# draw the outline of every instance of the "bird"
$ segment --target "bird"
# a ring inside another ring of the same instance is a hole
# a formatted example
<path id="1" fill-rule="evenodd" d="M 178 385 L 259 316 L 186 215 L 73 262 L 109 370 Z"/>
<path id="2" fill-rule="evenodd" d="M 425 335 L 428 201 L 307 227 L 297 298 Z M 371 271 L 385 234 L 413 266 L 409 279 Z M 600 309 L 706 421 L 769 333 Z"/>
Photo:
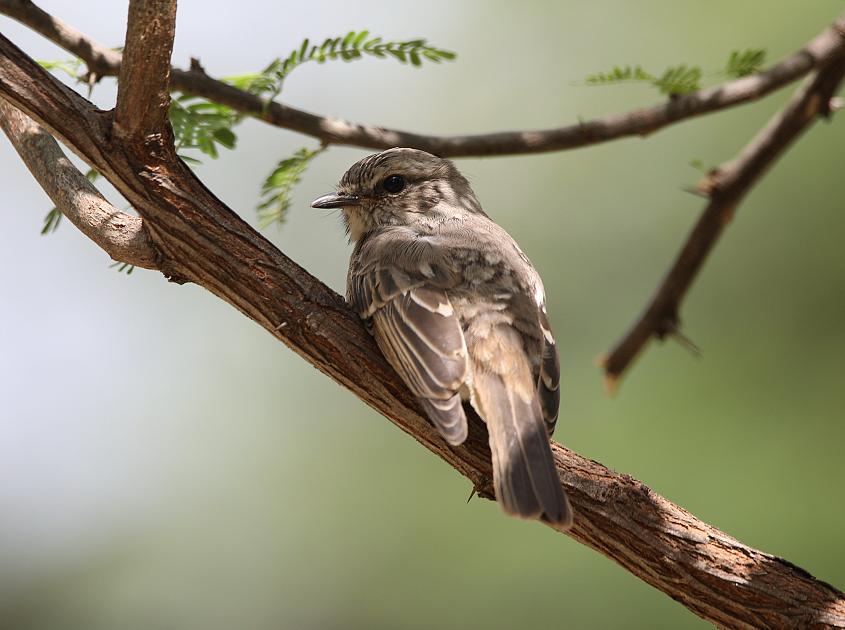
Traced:
<path id="1" fill-rule="evenodd" d="M 354 243 L 347 278 L 347 300 L 364 322 L 388 362 L 403 380 L 447 443 L 457 446 L 465 441 L 468 430 L 463 401 L 468 401 L 487 425 L 492 458 L 494 489 L 497 502 L 506 514 L 528 520 L 543 519 L 565 530 L 572 526 L 573 513 L 556 468 L 549 441 L 558 419 L 560 364 L 541 278 L 529 260 L 509 234 L 486 215 L 467 180 L 451 161 L 412 148 L 394 148 L 360 159 L 342 177 L 335 192 L 321 196 L 310 205 L 319 209 L 341 209 L 350 243 Z"/>

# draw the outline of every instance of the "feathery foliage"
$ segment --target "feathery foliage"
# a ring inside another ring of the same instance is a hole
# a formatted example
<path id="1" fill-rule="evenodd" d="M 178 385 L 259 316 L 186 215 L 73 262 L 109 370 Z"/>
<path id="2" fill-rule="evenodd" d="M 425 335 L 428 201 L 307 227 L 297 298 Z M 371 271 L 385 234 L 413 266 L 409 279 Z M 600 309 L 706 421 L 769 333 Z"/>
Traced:
<path id="1" fill-rule="evenodd" d="M 765 61 L 767 53 L 766 49 L 747 49 L 741 53 L 738 51 L 733 51 L 722 74 L 735 77 L 741 77 L 755 74 L 760 72 Z"/>
<path id="2" fill-rule="evenodd" d="M 701 89 L 701 80 L 704 74 L 700 67 L 683 64 L 666 69 L 660 77 L 645 71 L 640 65 L 632 66 L 615 66 L 611 71 L 587 76 L 583 82 L 587 85 L 606 85 L 624 83 L 646 83 L 656 88 L 662 93 L 670 96 L 694 93 Z M 740 77 L 760 72 L 766 57 L 766 51 L 762 49 L 747 49 L 743 52 L 733 51 L 724 69 L 712 74 Z"/>
<path id="3" fill-rule="evenodd" d="M 430 46 L 425 39 L 386 42 L 380 37 L 370 37 L 369 31 L 349 31 L 345 36 L 327 39 L 320 45 L 311 45 L 307 38 L 288 57 L 275 59 L 263 72 L 223 78 L 223 82 L 265 99 L 267 105 L 281 93 L 283 81 L 294 69 L 307 62 L 323 63 L 329 60 L 351 61 L 367 56 L 379 58 L 392 58 L 404 64 L 420 67 L 426 61 L 437 63 L 454 60 L 457 56 L 454 52 Z M 237 137 L 233 129 L 246 115 L 221 104 L 193 95 L 173 90 L 169 112 L 176 148 L 181 158 L 192 165 L 201 164 L 200 160 L 185 154 L 185 150 L 196 150 L 215 159 L 219 156 L 218 147 L 234 149 L 237 143 Z M 262 200 L 258 207 L 260 224 L 262 228 L 274 223 L 281 224 L 291 203 L 290 193 L 313 158 L 323 152 L 327 147 L 322 146 L 315 150 L 301 149 L 292 157 L 281 160 L 263 184 L 261 194 Z M 84 61 L 77 58 L 72 60 L 39 62 L 46 70 L 61 70 L 80 82 L 89 82 L 88 72 L 83 73 Z M 54 231 L 59 225 L 62 215 L 55 207 L 46 217 L 42 235 Z M 90 170 L 87 177 L 93 182 L 98 174 Z"/>
<path id="4" fill-rule="evenodd" d="M 327 144 L 315 150 L 304 148 L 300 149 L 291 157 L 281 160 L 266 179 L 262 186 L 262 196 L 263 200 L 257 207 L 259 219 L 259 224 L 262 229 L 273 223 L 282 224 L 291 205 L 291 190 L 300 180 L 302 175 L 312 159 L 327 149 Z"/>
<path id="5" fill-rule="evenodd" d="M 425 60 L 436 63 L 457 58 L 455 53 L 428 45 L 425 39 L 385 42 L 379 37 L 369 38 L 369 30 L 358 31 L 350 31 L 344 37 L 328 38 L 320 45 L 312 45 L 307 37 L 287 58 L 274 60 L 261 74 L 243 77 L 253 82 L 253 86 L 241 88 L 272 100 L 281 93 L 283 80 L 296 68 L 304 63 L 311 61 L 322 63 L 331 60 L 353 61 L 366 55 L 379 58 L 391 57 L 402 63 L 407 63 L 420 68 Z"/>
<path id="6" fill-rule="evenodd" d="M 75 58 L 70 60 L 48 61 L 37 61 L 38 64 L 47 71 L 60 70 L 64 72 L 73 78 L 81 81 L 83 76 L 80 71 L 81 68 L 85 66 L 85 62 L 80 58 Z"/>
<path id="7" fill-rule="evenodd" d="M 127 275 L 130 275 L 135 268 L 135 266 L 128 263 L 115 262 L 108 267 L 113 268 L 118 267 L 117 271 L 120 273 L 121 272 L 125 271 Z"/>
<path id="8" fill-rule="evenodd" d="M 54 231 L 57 230 L 63 216 L 62 212 L 57 207 L 53 207 L 44 218 L 44 226 L 40 234 L 45 235 Z"/>
<path id="9" fill-rule="evenodd" d="M 174 93 L 170 103 L 169 116 L 174 135 L 174 140 L 177 152 L 187 149 L 195 149 L 215 159 L 218 157 L 217 145 L 230 149 L 235 149 L 237 138 L 231 128 L 243 119 L 242 114 L 226 106 L 215 103 L 203 98 L 188 94 Z M 181 158 L 192 163 L 199 163 L 199 161 L 180 153 Z"/>
<path id="10" fill-rule="evenodd" d="M 672 95 L 693 93 L 700 89 L 701 69 L 697 67 L 690 68 L 683 64 L 676 67 L 670 67 L 659 77 L 645 71 L 638 65 L 633 67 L 629 66 L 622 67 L 616 66 L 608 73 L 599 73 L 595 75 L 588 75 L 583 82 L 588 85 L 605 85 L 629 82 L 640 83 L 646 83 L 659 89 L 662 94 Z"/>

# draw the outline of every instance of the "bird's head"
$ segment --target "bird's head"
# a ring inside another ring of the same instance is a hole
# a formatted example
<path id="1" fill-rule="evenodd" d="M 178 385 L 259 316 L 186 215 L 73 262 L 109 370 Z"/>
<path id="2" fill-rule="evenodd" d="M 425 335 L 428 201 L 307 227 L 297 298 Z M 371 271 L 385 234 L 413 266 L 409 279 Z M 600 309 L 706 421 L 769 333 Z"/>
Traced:
<path id="1" fill-rule="evenodd" d="M 408 148 L 394 148 L 365 158 L 356 163 L 344 174 L 335 192 L 320 197 L 310 205 L 316 208 L 339 208 L 343 211 L 344 219 L 351 241 L 356 242 L 368 233 L 383 226 L 394 225 L 412 225 L 416 222 L 438 221 L 448 216 L 457 216 L 463 213 L 483 213 L 468 182 L 451 162 L 422 151 Z"/>

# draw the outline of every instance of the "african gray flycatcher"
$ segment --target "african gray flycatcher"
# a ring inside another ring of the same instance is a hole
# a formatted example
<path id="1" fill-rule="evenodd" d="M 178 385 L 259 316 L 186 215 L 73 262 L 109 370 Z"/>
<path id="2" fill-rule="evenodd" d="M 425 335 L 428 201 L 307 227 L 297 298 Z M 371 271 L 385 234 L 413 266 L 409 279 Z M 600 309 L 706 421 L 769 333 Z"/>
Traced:
<path id="1" fill-rule="evenodd" d="M 527 519 L 543 518 L 564 528 L 572 525 L 572 512 L 556 469 L 549 442 L 558 416 L 560 363 L 546 308 L 543 284 L 536 270 L 514 240 L 485 214 L 465 178 L 451 162 L 419 150 L 396 148 L 364 158 L 346 171 L 335 192 L 313 201 L 313 208 L 341 208 L 350 239 L 355 244 L 347 279 L 347 299 L 366 324 L 385 356 L 419 401 L 446 441 L 457 446 L 467 437 L 467 422 L 461 400 L 468 400 L 488 425 L 496 498 L 505 513 Z"/>

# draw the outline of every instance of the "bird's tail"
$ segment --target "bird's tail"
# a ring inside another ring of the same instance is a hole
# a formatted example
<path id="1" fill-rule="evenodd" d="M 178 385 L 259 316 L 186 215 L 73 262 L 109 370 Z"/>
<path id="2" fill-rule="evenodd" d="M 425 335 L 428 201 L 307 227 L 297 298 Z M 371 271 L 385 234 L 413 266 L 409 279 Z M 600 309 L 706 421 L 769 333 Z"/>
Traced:
<path id="1" fill-rule="evenodd" d="M 545 424 L 536 394 L 528 400 L 512 388 L 507 387 L 504 378 L 499 374 L 478 370 L 475 374 L 475 391 L 487 422 L 492 456 L 495 489 L 497 500 L 505 513 L 525 519 L 537 519 L 544 516 L 548 521 L 568 529 L 572 523 L 572 511 L 556 470 Z"/>

